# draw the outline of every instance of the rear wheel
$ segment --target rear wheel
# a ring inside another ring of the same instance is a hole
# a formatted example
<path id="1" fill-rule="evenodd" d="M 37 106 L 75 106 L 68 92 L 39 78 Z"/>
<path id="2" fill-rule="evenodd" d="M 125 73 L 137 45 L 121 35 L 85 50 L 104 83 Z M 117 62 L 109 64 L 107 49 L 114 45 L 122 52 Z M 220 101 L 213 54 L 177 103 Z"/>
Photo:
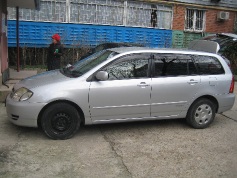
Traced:
<path id="1" fill-rule="evenodd" d="M 215 117 L 216 111 L 216 106 L 213 102 L 208 99 L 203 98 L 196 101 L 196 102 L 192 104 L 188 112 L 186 119 L 189 124 L 190 125 L 194 128 L 200 129 L 208 127 L 213 121 Z"/>
<path id="2" fill-rule="evenodd" d="M 67 139 L 72 137 L 78 130 L 80 126 L 80 120 L 81 122 L 80 116 L 76 108 L 71 105 L 67 103 L 57 103 L 48 107 L 44 112 L 42 116 L 41 124 L 42 128 L 46 135 L 53 139 Z"/>

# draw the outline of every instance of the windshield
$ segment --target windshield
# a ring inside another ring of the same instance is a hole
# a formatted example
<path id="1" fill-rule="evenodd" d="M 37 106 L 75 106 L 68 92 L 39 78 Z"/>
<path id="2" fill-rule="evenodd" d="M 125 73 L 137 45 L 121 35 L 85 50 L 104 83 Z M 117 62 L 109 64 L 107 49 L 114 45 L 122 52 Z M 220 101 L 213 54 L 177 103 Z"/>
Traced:
<path id="1" fill-rule="evenodd" d="M 89 56 L 84 59 L 77 62 L 73 65 L 69 67 L 61 69 L 60 72 L 65 75 L 69 77 L 77 77 L 81 76 L 101 63 L 112 57 L 116 55 L 117 53 L 107 50 L 102 50 L 104 51 L 100 51 Z"/>

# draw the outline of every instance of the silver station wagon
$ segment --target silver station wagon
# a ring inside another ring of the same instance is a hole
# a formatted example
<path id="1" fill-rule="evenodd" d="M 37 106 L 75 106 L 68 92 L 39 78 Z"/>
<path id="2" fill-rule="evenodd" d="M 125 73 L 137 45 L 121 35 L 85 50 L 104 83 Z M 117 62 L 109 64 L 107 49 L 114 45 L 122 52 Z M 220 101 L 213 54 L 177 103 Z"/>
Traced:
<path id="1" fill-rule="evenodd" d="M 67 139 L 73 136 L 78 130 L 82 122 L 87 125 L 94 124 L 153 120 L 181 118 L 185 118 L 188 124 L 195 128 L 200 129 L 208 127 L 213 121 L 216 113 L 221 113 L 231 109 L 235 100 L 233 76 L 230 69 L 225 61 L 221 56 L 211 53 L 185 50 L 163 49 L 152 49 L 140 47 L 121 47 L 100 51 L 76 63 L 72 66 L 58 70 L 45 72 L 25 79 L 16 84 L 13 90 L 8 96 L 6 100 L 6 107 L 8 116 L 11 122 L 17 125 L 32 127 L 41 127 L 47 136 L 53 139 Z"/>

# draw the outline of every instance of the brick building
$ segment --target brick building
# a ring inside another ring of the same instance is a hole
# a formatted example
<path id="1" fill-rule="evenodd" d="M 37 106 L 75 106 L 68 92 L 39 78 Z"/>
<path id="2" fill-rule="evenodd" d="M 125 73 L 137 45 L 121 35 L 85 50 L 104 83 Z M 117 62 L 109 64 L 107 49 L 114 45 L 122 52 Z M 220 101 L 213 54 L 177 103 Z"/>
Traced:
<path id="1" fill-rule="evenodd" d="M 19 9 L 20 27 L 20 46 L 25 49 L 34 49 L 47 47 L 51 41 L 50 38 L 52 34 L 59 33 L 62 37 L 63 44 L 68 48 L 85 45 L 96 45 L 105 42 L 118 42 L 141 43 L 146 46 L 155 47 L 167 47 L 186 48 L 190 41 L 214 33 L 226 32 L 233 33 L 236 28 L 237 0 L 135 0 L 47 0 L 40 0 L 40 10 Z M 16 8 L 8 8 L 8 44 L 10 51 L 16 46 L 15 26 Z M 30 56 L 36 56 L 34 51 Z M 41 54 L 46 54 L 42 50 Z M 24 54 L 27 52 L 21 52 Z M 44 56 L 39 58 L 45 58 Z M 35 61 L 38 61 L 35 57 Z"/>
<path id="2" fill-rule="evenodd" d="M 153 33 L 157 35 L 154 31 L 163 30 L 172 30 L 172 43 L 174 47 L 185 47 L 190 40 L 202 37 L 211 33 L 215 33 L 226 32 L 233 33 L 235 28 L 237 7 L 237 1 L 233 0 L 148 0 L 139 0 L 135 1 L 127 0 L 122 1 L 118 0 L 40 0 L 40 11 L 25 9 L 20 9 L 20 20 L 23 22 L 42 22 L 46 24 L 31 23 L 31 25 L 25 23 L 25 26 L 35 26 L 34 28 L 40 28 L 39 26 L 48 30 L 47 27 L 48 23 L 53 23 L 54 27 L 64 24 L 59 31 L 68 41 L 64 41 L 67 45 L 72 43 L 72 38 L 76 38 L 71 33 L 72 30 L 65 29 L 68 24 L 77 24 L 76 29 L 79 30 L 86 27 L 78 26 L 84 24 L 98 26 L 102 29 L 106 25 L 114 27 L 124 27 L 121 32 L 126 34 L 128 27 L 137 27 L 148 33 Z M 47 45 L 49 36 L 44 35 L 54 33 L 53 32 L 42 32 L 45 33 L 39 37 L 43 39 L 34 39 L 35 43 L 42 44 L 41 46 Z M 106 36 L 104 40 L 114 41 L 118 40 L 110 37 L 115 35 L 116 29 L 110 29 L 111 34 L 102 35 L 98 30 L 94 30 L 100 37 L 97 36 L 93 38 L 101 38 L 101 36 Z M 136 40 L 122 38 L 117 41 L 140 42 L 147 39 L 151 40 L 155 40 L 155 38 L 151 39 L 145 35 L 140 35 L 140 37 L 135 36 Z M 22 35 L 22 44 L 31 45 L 27 40 L 29 38 L 29 34 L 36 33 L 33 31 L 25 31 L 26 36 Z M 14 8 L 8 8 L 8 20 L 15 20 L 16 12 Z M 145 41 L 145 43 L 151 43 L 147 45 L 149 46 L 161 47 L 160 42 L 149 42 Z M 14 33 L 10 22 L 9 31 L 9 37 L 13 38 Z M 98 44 L 86 38 L 88 44 Z M 90 30 L 93 26 L 86 26 L 87 30 L 91 36 Z M 164 39 L 164 34 L 167 35 L 165 32 L 161 35 L 158 34 L 159 38 Z M 135 30 L 135 35 L 138 31 L 134 28 L 130 28 L 129 31 Z M 14 46 L 14 42 L 10 42 L 9 46 Z M 89 36 L 84 34 L 82 35 L 78 34 L 78 36 Z M 100 39 L 95 39 L 98 41 L 103 41 Z M 183 35 L 183 39 L 179 37 Z M 127 36 L 131 34 L 128 32 Z M 22 27 L 24 30 L 24 25 Z M 98 25 L 103 25 L 102 27 Z"/>
<path id="3" fill-rule="evenodd" d="M 232 33 L 236 32 L 237 10 L 237 1 L 233 0 L 224 0 L 226 1 L 220 0 L 177 0 L 169 3 L 173 5 L 173 26 L 172 28 L 173 32 L 173 36 L 172 41 L 174 47 L 186 47 L 191 40 L 203 37 L 212 33 Z"/>
<path id="4" fill-rule="evenodd" d="M 173 14 L 174 12 L 173 25 L 173 30 L 181 30 L 193 32 L 215 33 L 219 33 L 223 32 L 228 33 L 233 33 L 236 20 L 237 5 L 237 1 L 231 0 L 227 0 L 223 1 L 219 0 L 190 0 L 189 1 L 185 0 L 178 0 L 175 2 L 180 2 L 174 4 L 174 9 Z"/>

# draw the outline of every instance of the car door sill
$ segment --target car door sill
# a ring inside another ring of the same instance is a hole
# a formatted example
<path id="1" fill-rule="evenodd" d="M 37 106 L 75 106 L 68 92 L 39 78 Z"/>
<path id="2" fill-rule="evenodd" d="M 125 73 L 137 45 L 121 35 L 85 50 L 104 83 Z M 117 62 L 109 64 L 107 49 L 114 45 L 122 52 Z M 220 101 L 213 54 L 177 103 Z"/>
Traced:
<path id="1" fill-rule="evenodd" d="M 114 123 L 125 122 L 140 121 L 156 120 L 169 119 L 169 118 L 172 119 L 177 118 L 178 115 L 172 115 L 168 116 L 157 116 L 151 117 L 135 118 L 127 118 L 115 119 L 99 120 L 95 120 L 94 119 L 93 124 L 106 123 Z"/>

